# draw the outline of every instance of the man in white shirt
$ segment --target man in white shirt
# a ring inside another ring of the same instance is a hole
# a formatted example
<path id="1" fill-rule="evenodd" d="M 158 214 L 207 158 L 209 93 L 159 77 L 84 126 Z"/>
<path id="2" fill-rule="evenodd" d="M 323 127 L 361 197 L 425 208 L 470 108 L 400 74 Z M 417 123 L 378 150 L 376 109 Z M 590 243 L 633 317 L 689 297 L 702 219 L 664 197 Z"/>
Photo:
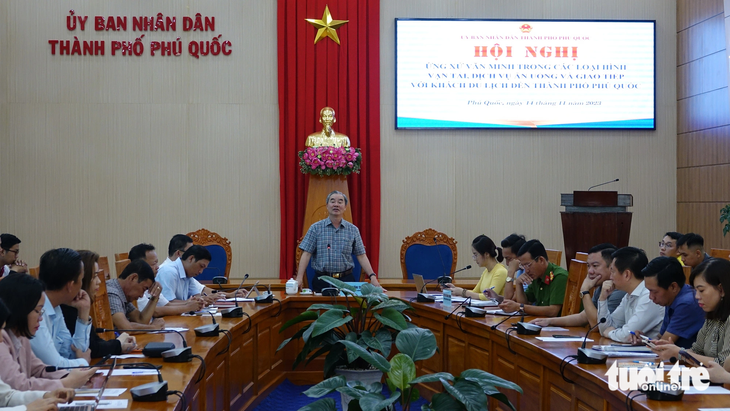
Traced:
<path id="1" fill-rule="evenodd" d="M 603 284 L 602 291 L 598 301 L 598 318 L 606 318 L 606 322 L 598 325 L 602 336 L 610 338 L 615 341 L 627 343 L 631 342 L 631 332 L 640 332 L 648 337 L 653 339 L 658 338 L 664 315 L 665 308 L 651 301 L 649 291 L 645 286 L 641 272 L 648 263 L 648 258 L 643 251 L 634 247 L 623 247 L 612 254 L 613 260 L 610 267 L 611 272 L 610 279 Z M 614 290 L 620 290 L 626 292 L 620 304 L 613 313 L 609 313 L 607 299 Z"/>
<path id="2" fill-rule="evenodd" d="M 89 314 L 91 304 L 89 296 L 82 288 L 82 282 L 84 274 L 84 266 L 80 256 L 76 251 L 66 248 L 49 250 L 41 256 L 39 270 L 39 278 L 46 288 L 46 297 L 40 327 L 31 342 L 31 347 L 35 355 L 47 365 L 62 367 L 77 366 L 88 366 L 90 359 L 89 341 L 92 324 Z M 60 304 L 65 304 L 78 310 L 74 335 L 71 335 L 65 323 Z"/>
<path id="3" fill-rule="evenodd" d="M 27 264 L 19 258 L 20 246 L 21 241 L 16 235 L 4 233 L 0 235 L 0 246 L 3 252 L 0 256 L 0 264 L 2 264 L 2 277 L 7 276 L 10 272 L 27 273 Z"/>
<path id="4" fill-rule="evenodd" d="M 183 253 L 193 245 L 193 240 L 189 236 L 182 234 L 177 234 L 172 237 L 169 243 L 168 248 L 168 256 L 164 262 L 158 267 L 161 268 L 172 263 L 182 256 Z"/>

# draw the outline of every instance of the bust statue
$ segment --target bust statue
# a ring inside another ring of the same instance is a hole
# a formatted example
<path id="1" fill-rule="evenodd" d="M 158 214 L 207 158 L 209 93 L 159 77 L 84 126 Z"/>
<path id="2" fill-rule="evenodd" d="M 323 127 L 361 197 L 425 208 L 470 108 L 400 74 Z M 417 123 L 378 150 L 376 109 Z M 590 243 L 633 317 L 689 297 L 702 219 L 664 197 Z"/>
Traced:
<path id="1" fill-rule="evenodd" d="M 320 118 L 319 122 L 324 126 L 321 131 L 309 135 L 304 146 L 311 147 L 329 146 L 340 147 L 350 147 L 350 140 L 346 135 L 336 132 L 331 126 L 336 122 L 335 115 L 335 111 L 330 107 L 323 107 L 320 112 Z"/>

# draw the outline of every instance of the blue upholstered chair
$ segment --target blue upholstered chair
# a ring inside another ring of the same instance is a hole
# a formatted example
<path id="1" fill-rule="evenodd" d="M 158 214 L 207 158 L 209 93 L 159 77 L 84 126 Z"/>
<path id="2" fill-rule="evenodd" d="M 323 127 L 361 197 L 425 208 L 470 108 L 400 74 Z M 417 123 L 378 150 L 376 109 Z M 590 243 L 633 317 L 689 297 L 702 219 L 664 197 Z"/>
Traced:
<path id="1" fill-rule="evenodd" d="M 315 271 L 312 267 L 310 258 L 310 261 L 307 267 L 306 276 L 303 282 L 303 287 L 310 288 L 310 285 L 315 277 Z M 353 270 L 354 275 L 355 273 L 355 281 L 364 281 L 362 277 L 362 268 L 354 253 L 352 256 L 354 265 Z M 299 247 L 303 237 L 297 241 L 296 256 L 295 261 L 296 267 L 295 265 L 294 273 L 296 273 L 298 269 L 300 258 L 301 260 L 302 251 Z"/>
<path id="2" fill-rule="evenodd" d="M 206 229 L 201 229 L 197 231 L 186 234 L 192 238 L 194 244 L 204 246 L 211 254 L 212 259 L 208 266 L 196 279 L 202 283 L 211 283 L 213 277 L 222 276 L 229 278 L 230 270 L 232 259 L 231 243 L 228 239 Z"/>
<path id="3" fill-rule="evenodd" d="M 455 240 L 442 233 L 430 228 L 423 231 L 415 233 L 411 236 L 405 238 L 401 247 L 400 257 L 403 279 L 412 279 L 414 273 L 421 275 L 426 279 L 434 279 L 443 275 L 448 275 L 455 271 L 458 254 Z"/>

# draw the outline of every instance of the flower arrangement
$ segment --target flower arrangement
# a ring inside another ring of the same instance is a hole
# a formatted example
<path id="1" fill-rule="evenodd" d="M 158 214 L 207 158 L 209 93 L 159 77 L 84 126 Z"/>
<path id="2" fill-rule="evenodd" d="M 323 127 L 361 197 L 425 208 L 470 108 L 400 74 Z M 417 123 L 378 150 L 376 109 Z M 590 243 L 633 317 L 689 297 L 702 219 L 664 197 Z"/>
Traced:
<path id="1" fill-rule="evenodd" d="M 320 146 L 322 147 L 308 147 L 303 151 L 299 152 L 301 172 L 305 174 L 311 174 L 321 176 L 342 175 L 346 176 L 352 173 L 359 173 L 361 165 L 361 152 L 359 148 L 347 147 Z"/>

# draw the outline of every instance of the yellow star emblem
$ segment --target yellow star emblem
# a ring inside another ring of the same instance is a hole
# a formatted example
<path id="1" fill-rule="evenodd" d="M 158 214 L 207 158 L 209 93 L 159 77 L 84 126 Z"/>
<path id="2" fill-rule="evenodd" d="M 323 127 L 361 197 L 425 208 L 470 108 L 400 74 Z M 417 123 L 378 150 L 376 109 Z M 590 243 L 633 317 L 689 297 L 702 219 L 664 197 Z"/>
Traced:
<path id="1" fill-rule="evenodd" d="M 311 19 L 304 19 L 318 29 L 314 42 L 315 44 L 322 39 L 329 37 L 339 45 L 340 43 L 336 30 L 343 25 L 349 22 L 349 20 L 333 20 L 327 5 L 326 6 L 321 20 Z"/>

